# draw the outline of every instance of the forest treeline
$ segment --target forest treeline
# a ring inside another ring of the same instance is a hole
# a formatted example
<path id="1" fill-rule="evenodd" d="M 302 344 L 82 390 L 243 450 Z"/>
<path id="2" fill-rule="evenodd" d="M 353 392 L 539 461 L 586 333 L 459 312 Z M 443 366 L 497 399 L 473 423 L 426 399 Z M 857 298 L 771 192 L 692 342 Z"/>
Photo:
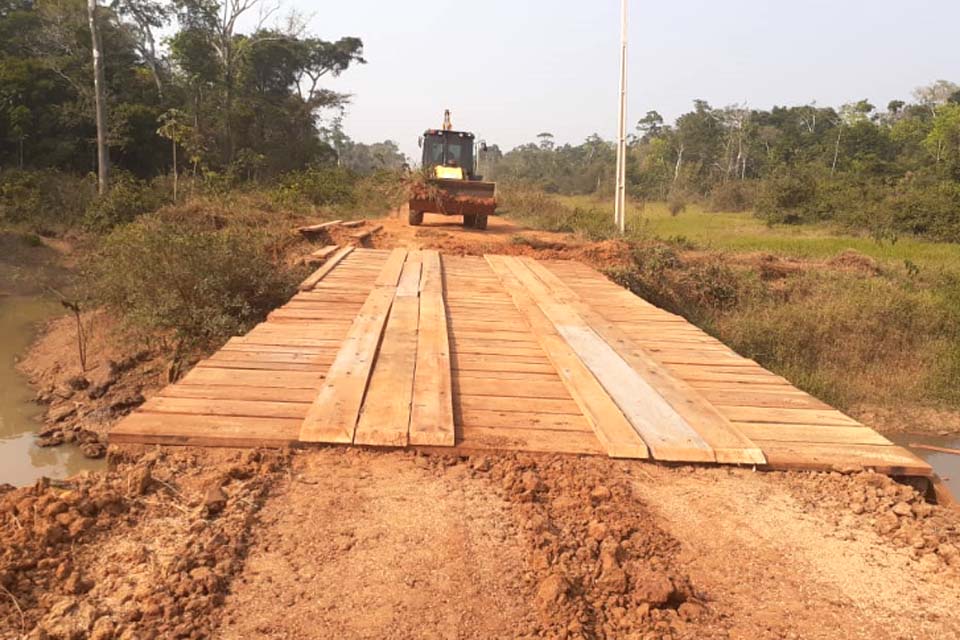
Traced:
<path id="1" fill-rule="evenodd" d="M 790 223 L 830 220 L 888 238 L 904 232 L 950 241 L 960 241 L 960 86 L 944 80 L 916 89 L 912 101 L 893 100 L 882 110 L 865 100 L 835 108 L 813 104 L 760 110 L 740 105 L 717 108 L 697 99 L 692 110 L 669 125 L 657 111 L 649 111 L 638 123 L 628 142 L 627 183 L 633 199 L 667 201 L 676 213 L 689 201 L 706 201 L 717 211 L 755 210 L 771 222 Z M 579 145 L 557 145 L 549 132 L 543 132 L 535 141 L 502 154 L 493 146 L 485 159 L 487 173 L 502 181 L 532 184 L 548 192 L 564 194 L 611 194 L 615 172 L 615 145 L 594 134 Z"/>
<path id="2" fill-rule="evenodd" d="M 395 144 L 385 142 L 373 148 L 350 141 L 342 132 L 338 115 L 350 97 L 324 88 L 323 81 L 364 63 L 362 39 L 349 36 L 330 41 L 312 35 L 296 15 L 281 17 L 263 0 L 114 0 L 104 5 L 82 0 L 0 0 L 0 163 L 1 167 L 52 168 L 77 172 L 97 171 L 95 97 L 91 25 L 99 31 L 107 119 L 106 134 L 110 164 L 135 176 L 150 177 L 171 171 L 175 144 L 181 171 L 232 171 L 240 177 L 275 174 L 322 162 L 353 161 L 366 170 L 379 154 L 387 165 L 403 162 Z"/>
<path id="3" fill-rule="evenodd" d="M 93 228 L 106 229 L 176 198 L 177 178 L 214 194 L 252 182 L 319 205 L 346 191 L 343 182 L 384 169 L 399 170 L 407 161 L 393 141 L 365 144 L 348 139 L 341 121 L 351 96 L 327 89 L 326 80 L 365 63 L 362 39 L 349 35 L 326 40 L 310 32 L 297 14 L 282 16 L 268 0 L 5 0 L 0 0 L 0 219 L 16 225 L 44 210 L 52 219 L 28 224 L 42 231 L 69 214 Z M 894 100 L 881 109 L 865 100 L 832 108 L 813 104 L 759 110 L 740 105 L 717 108 L 700 99 L 671 125 L 656 111 L 647 112 L 630 135 L 627 174 L 632 199 L 667 201 L 676 213 L 691 201 L 705 202 L 718 211 L 754 210 L 772 223 L 831 221 L 888 239 L 903 233 L 960 242 L 960 86 L 943 80 L 917 89 L 909 100 Z M 615 147 L 596 134 L 577 145 L 558 143 L 545 131 L 533 142 L 504 153 L 493 143 L 481 157 L 481 172 L 503 183 L 518 183 L 561 194 L 610 194 L 614 181 Z M 91 177 L 103 166 L 110 167 L 110 188 Z"/>

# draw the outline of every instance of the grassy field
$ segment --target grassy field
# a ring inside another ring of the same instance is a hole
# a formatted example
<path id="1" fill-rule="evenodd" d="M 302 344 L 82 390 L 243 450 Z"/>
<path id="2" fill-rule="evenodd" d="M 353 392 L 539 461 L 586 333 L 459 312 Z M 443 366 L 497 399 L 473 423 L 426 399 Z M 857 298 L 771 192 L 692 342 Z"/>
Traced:
<path id="1" fill-rule="evenodd" d="M 741 252 L 764 251 L 785 256 L 815 259 L 832 257 L 847 249 L 853 249 L 888 265 L 903 267 L 907 260 L 926 271 L 960 273 L 960 244 L 928 242 L 908 237 L 899 238 L 894 242 L 879 242 L 869 236 L 856 236 L 844 233 L 828 224 L 791 226 L 785 225 L 770 226 L 750 213 L 707 212 L 701 205 L 692 204 L 676 216 L 671 215 L 665 203 L 648 203 L 643 206 L 628 204 L 628 225 L 638 226 L 657 238 L 687 240 L 703 248 L 711 248 Z M 612 219 L 612 205 L 609 200 L 600 200 L 590 196 L 567 196 L 558 198 L 568 206 L 603 210 L 610 209 Z"/>

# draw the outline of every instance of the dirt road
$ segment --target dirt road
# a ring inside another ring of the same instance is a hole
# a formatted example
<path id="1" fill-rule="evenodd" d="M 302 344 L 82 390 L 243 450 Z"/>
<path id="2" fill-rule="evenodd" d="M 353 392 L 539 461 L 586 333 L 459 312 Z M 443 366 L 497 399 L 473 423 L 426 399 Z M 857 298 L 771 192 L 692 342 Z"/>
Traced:
<path id="1" fill-rule="evenodd" d="M 0 638 L 437 638 L 604 638 L 646 639 L 862 638 L 960 638 L 960 515 L 926 503 L 913 488 L 874 474 L 757 473 L 746 469 L 674 467 L 593 457 L 515 455 L 463 457 L 336 448 L 283 452 L 178 449 L 117 451 L 109 475 L 81 477 L 64 485 L 0 490 Z M 495 243 L 499 251 L 616 252 L 616 244 L 578 247 L 571 239 L 524 231 L 494 218 L 486 235 L 429 219 L 417 230 L 390 218 L 380 242 L 475 252 Z"/>

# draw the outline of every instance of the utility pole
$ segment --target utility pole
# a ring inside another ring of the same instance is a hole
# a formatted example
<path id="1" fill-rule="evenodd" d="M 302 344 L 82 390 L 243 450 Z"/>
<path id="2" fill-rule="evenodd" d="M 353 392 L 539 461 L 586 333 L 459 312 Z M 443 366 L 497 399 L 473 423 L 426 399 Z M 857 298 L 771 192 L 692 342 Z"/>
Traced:
<path id="1" fill-rule="evenodd" d="M 627 0 L 621 0 L 621 45 L 619 91 L 618 141 L 617 146 L 617 169 L 615 203 L 615 223 L 622 234 L 625 230 L 625 217 L 626 213 L 625 204 L 626 125 L 626 107 L 627 77 L 626 73 L 627 59 Z"/>

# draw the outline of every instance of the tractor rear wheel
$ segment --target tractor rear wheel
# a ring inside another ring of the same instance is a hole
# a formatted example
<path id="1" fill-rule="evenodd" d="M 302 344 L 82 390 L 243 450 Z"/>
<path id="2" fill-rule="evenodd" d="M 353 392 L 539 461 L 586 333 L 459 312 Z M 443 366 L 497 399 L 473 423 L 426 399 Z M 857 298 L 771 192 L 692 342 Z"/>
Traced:
<path id="1" fill-rule="evenodd" d="M 410 226 L 418 226 L 422 224 L 424 215 L 424 212 L 420 211 L 416 211 L 410 210 L 408 216 L 408 222 Z"/>
<path id="2" fill-rule="evenodd" d="M 488 220 L 488 214 L 477 214 L 475 218 L 474 224 L 474 228 L 480 230 L 484 230 L 487 228 Z"/>
<path id="3" fill-rule="evenodd" d="M 463 224 L 462 222 L 464 228 L 473 228 L 475 224 L 476 216 L 472 214 L 464 214 L 463 217 Z"/>

